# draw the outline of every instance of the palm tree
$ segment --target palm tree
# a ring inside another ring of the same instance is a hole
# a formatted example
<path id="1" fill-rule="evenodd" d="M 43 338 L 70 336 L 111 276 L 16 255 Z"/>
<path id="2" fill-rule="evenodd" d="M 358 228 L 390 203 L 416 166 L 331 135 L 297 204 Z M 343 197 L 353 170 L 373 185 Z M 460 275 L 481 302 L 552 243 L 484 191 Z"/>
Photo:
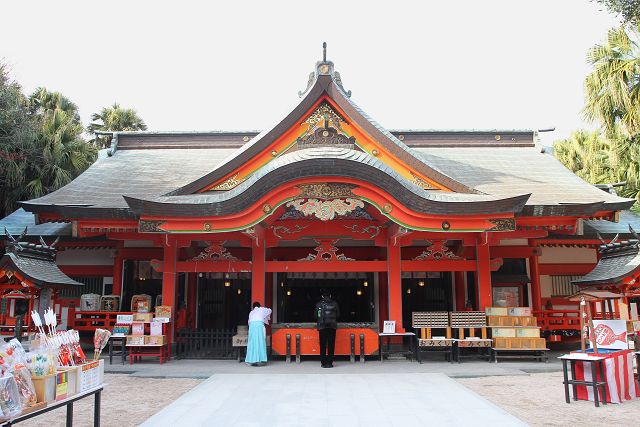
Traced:
<path id="1" fill-rule="evenodd" d="M 554 142 L 553 149 L 554 154 L 558 160 L 584 180 L 593 184 L 608 183 L 612 182 L 611 153 L 611 145 L 610 141 L 602 137 L 599 132 L 591 132 L 580 130 L 572 133 L 570 137 L 567 139 Z"/>
<path id="2" fill-rule="evenodd" d="M 93 141 L 97 146 L 105 146 L 110 142 L 110 138 L 106 139 L 97 135 L 96 131 L 102 132 L 117 131 L 133 131 L 146 130 L 147 126 L 134 109 L 120 107 L 118 103 L 114 103 L 111 107 L 105 107 L 98 113 L 94 113 L 91 117 L 92 122 L 87 128 L 87 132 L 95 134 Z"/>
<path id="3" fill-rule="evenodd" d="M 29 99 L 30 109 L 33 114 L 49 114 L 57 110 L 65 112 L 67 116 L 77 123 L 80 124 L 80 118 L 77 105 L 59 92 L 51 92 L 43 87 L 39 87 L 30 95 Z"/>
<path id="4" fill-rule="evenodd" d="M 19 84 L 11 80 L 5 66 L 0 62 L 0 199 L 2 203 L 1 209 L 7 214 L 15 210 L 17 201 L 38 197 L 55 190 L 68 183 L 86 169 L 97 158 L 97 151 L 95 147 L 86 143 L 82 136 L 83 130 L 76 105 L 59 92 L 52 92 L 40 87 L 29 97 L 25 97 Z"/>
<path id="5" fill-rule="evenodd" d="M 83 130 L 81 124 L 77 123 L 67 112 L 60 110 L 52 110 L 41 119 L 41 126 L 36 139 L 36 146 L 30 156 L 31 161 L 27 165 L 24 190 L 24 197 L 28 199 L 41 196 L 57 189 L 67 184 L 91 165 L 97 157 L 97 151 L 95 147 L 85 142 L 81 137 Z"/>
<path id="6" fill-rule="evenodd" d="M 608 137 L 616 133 L 616 126 L 619 125 L 623 136 L 632 138 L 640 133 L 640 48 L 639 44 L 640 32 L 640 24 L 623 26 L 609 30 L 606 44 L 594 46 L 588 53 L 588 62 L 595 68 L 586 78 L 584 83 L 586 100 L 586 105 L 583 111 L 586 119 L 599 121 Z"/>

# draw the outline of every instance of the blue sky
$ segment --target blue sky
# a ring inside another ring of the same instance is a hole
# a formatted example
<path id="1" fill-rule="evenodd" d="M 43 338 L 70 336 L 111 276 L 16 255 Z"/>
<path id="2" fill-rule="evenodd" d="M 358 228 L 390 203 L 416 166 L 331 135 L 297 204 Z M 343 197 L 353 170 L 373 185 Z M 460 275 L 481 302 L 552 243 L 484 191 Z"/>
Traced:
<path id="1" fill-rule="evenodd" d="M 582 123 L 580 112 L 583 105 L 582 81 L 589 70 L 585 60 L 587 49 L 605 38 L 607 29 L 617 24 L 616 19 L 588 0 L 412 2 L 408 1 L 349 1 L 327 3 L 294 1 L 177 2 L 145 1 L 8 1 L 3 2 L 4 19 L 0 32 L 0 54 L 27 92 L 39 86 L 61 91 L 79 105 L 83 121 L 87 123 L 91 114 L 115 101 L 137 110 L 152 130 L 218 130 L 263 129 L 274 124 L 298 101 L 297 91 L 303 89 L 316 60 L 321 57 L 321 42 L 328 41 L 328 58 L 334 61 L 346 88 L 352 90 L 354 101 L 386 128 L 518 128 L 537 129 L 555 126 L 557 131 L 544 135 L 544 143 L 567 136 L 573 129 L 595 126 Z"/>

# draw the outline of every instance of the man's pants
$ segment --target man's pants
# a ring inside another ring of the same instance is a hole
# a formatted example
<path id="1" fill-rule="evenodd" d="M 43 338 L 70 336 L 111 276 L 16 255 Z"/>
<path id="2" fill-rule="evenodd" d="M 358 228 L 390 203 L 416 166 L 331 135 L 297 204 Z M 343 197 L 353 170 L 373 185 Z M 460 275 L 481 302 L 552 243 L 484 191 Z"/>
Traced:
<path id="1" fill-rule="evenodd" d="M 321 359 L 321 365 L 329 365 L 333 364 L 335 343 L 336 332 L 336 328 L 325 328 L 319 330 L 320 349 Z"/>

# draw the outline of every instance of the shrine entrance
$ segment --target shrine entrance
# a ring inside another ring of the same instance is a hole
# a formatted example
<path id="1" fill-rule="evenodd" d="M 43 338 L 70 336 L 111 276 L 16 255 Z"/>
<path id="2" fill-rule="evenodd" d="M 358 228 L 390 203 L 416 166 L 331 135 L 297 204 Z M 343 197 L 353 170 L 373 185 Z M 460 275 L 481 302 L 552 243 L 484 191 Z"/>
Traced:
<path id="1" fill-rule="evenodd" d="M 274 319 L 279 323 L 302 323 L 315 322 L 313 313 L 315 305 L 321 298 L 321 292 L 325 289 L 329 291 L 333 299 L 337 302 L 341 312 L 338 322 L 376 322 L 376 306 L 374 273 L 343 273 L 321 272 L 309 272 L 307 273 L 277 273 L 274 307 L 276 306 Z"/>
<path id="2" fill-rule="evenodd" d="M 407 329 L 411 327 L 411 322 L 412 312 L 441 311 L 453 311 L 454 305 L 452 278 L 452 272 L 414 272 L 403 274 L 402 285 L 402 309 L 403 323 Z"/>

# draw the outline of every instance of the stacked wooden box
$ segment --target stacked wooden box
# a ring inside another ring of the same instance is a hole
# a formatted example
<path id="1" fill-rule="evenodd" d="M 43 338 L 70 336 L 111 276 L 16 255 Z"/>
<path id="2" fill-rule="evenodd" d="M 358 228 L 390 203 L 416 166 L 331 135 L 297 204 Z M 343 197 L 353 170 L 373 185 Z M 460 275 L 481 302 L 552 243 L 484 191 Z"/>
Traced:
<path id="1" fill-rule="evenodd" d="M 153 313 L 135 313 L 132 325 L 131 335 L 127 335 L 126 346 L 161 346 L 167 343 L 166 335 L 163 334 L 163 327 L 161 322 L 156 322 L 154 321 Z M 148 335 L 145 334 L 145 324 L 149 324 L 150 334 Z"/>
<path id="2" fill-rule="evenodd" d="M 531 309 L 527 307 L 486 307 L 487 323 L 491 329 L 493 341 L 493 347 L 496 349 L 546 349 L 546 340 L 540 337 L 540 329 L 537 325 L 537 318 L 531 315 Z"/>

